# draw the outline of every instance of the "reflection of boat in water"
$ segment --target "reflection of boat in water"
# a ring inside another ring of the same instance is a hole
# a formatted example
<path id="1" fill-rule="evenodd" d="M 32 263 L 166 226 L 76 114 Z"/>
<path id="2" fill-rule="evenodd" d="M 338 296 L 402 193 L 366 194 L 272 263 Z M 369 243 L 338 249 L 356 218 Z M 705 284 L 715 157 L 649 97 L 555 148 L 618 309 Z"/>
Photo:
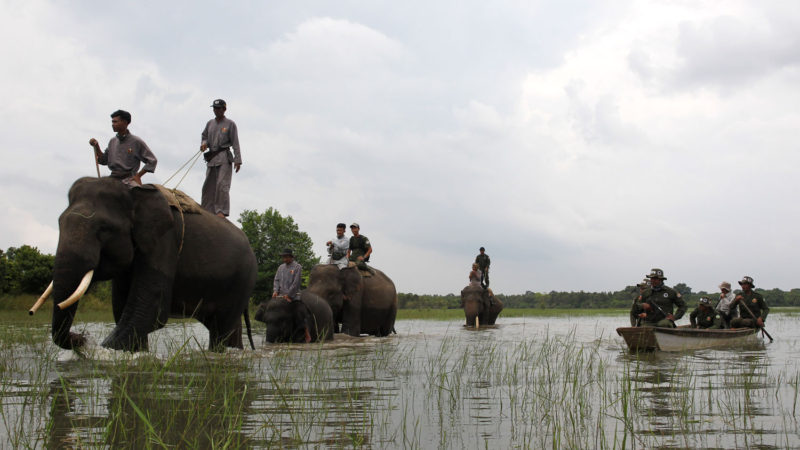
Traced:
<path id="1" fill-rule="evenodd" d="M 630 351 L 653 351 L 658 350 L 672 352 L 676 351 L 693 350 L 717 347 L 751 345 L 757 343 L 757 329 L 746 328 L 730 329 L 696 329 L 686 326 L 675 328 L 640 327 L 621 327 L 616 330 L 619 335 L 623 337 Z"/>

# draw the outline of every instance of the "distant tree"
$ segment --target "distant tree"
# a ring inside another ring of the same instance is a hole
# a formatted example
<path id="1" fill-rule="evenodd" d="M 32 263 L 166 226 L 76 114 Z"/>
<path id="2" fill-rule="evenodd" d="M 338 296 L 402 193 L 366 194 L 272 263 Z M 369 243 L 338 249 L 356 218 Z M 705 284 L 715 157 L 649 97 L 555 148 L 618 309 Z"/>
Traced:
<path id="1" fill-rule="evenodd" d="M 692 292 L 692 289 L 684 283 L 679 283 L 673 286 L 674 291 L 675 290 L 683 296 L 691 296 Z"/>
<path id="2" fill-rule="evenodd" d="M 10 291 L 9 264 L 5 252 L 0 248 L 0 295 L 6 294 Z"/>
<path id="3" fill-rule="evenodd" d="M 307 285 L 308 275 L 313 266 L 319 263 L 320 258 L 315 256 L 312 249 L 313 243 L 307 233 L 301 231 L 291 216 L 284 217 L 276 210 L 270 208 L 262 213 L 252 210 L 246 210 L 242 212 L 238 220 L 255 254 L 258 265 L 258 276 L 253 295 L 253 302 L 258 303 L 270 297 L 273 289 L 273 280 L 279 266 L 282 262 L 279 254 L 286 248 L 290 248 L 293 252 L 295 259 L 303 268 L 303 288 Z"/>
<path id="4" fill-rule="evenodd" d="M 7 281 L 7 292 L 18 293 L 29 293 L 33 294 L 43 292 L 51 281 L 54 259 L 52 255 L 41 253 L 38 248 L 24 245 L 18 248 L 10 247 L 5 255 L 5 266 L 2 270 L 6 272 L 4 277 Z"/>

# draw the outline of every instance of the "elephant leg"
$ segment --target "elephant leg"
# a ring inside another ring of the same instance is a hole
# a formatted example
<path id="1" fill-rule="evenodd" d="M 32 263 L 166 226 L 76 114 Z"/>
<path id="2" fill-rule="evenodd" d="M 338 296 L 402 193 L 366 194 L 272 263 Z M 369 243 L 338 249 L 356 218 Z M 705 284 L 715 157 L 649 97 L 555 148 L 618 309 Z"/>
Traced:
<path id="1" fill-rule="evenodd" d="M 341 332 L 348 335 L 356 337 L 360 336 L 361 330 L 361 313 L 360 301 L 356 302 L 351 298 L 349 301 L 345 302 L 342 315 L 342 325 Z"/>
<path id="2" fill-rule="evenodd" d="M 119 323 L 123 313 L 131 287 L 131 278 L 129 273 L 126 273 L 118 277 L 117 277 L 112 280 L 112 307 L 115 323 Z"/>
<path id="3" fill-rule="evenodd" d="M 219 352 L 223 351 L 225 347 L 243 349 L 242 332 L 241 320 L 237 314 L 236 319 L 238 320 L 238 324 L 229 318 L 216 316 L 205 318 L 201 321 L 209 331 L 209 350 Z"/>

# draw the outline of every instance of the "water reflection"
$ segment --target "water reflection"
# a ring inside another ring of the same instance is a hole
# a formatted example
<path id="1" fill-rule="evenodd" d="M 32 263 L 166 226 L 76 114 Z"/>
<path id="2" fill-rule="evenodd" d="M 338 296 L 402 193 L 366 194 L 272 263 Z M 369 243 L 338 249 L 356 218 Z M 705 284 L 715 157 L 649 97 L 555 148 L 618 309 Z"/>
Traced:
<path id="1" fill-rule="evenodd" d="M 800 374 L 796 360 L 800 331 L 777 315 L 771 318 L 771 333 L 782 338 L 767 346 L 678 353 L 630 354 L 613 331 L 616 318 L 506 319 L 493 328 L 470 330 L 449 322 L 405 321 L 397 323 L 398 335 L 383 339 L 337 336 L 334 342 L 321 345 L 260 345 L 257 350 L 216 355 L 206 353 L 202 326 L 190 323 L 171 325 L 156 334 L 152 354 L 137 358 L 115 355 L 110 360 L 73 358 L 41 369 L 44 356 L 23 348 L 3 355 L 15 361 L 5 370 L 0 393 L 5 427 L 0 433 L 6 446 L 62 447 L 263 447 L 458 448 L 560 447 L 587 448 L 631 446 L 664 448 L 729 447 L 783 448 L 800 446 L 800 433 L 797 421 Z M 107 325 L 89 325 L 88 331 L 101 335 Z"/>

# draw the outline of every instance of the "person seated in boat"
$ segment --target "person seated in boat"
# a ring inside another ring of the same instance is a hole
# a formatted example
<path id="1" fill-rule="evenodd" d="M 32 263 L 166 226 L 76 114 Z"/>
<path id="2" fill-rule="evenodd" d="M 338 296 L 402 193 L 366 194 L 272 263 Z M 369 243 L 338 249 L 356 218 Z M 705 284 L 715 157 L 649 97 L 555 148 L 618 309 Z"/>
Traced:
<path id="1" fill-rule="evenodd" d="M 638 313 L 638 317 L 643 320 L 642 326 L 653 327 L 676 328 L 675 321 L 680 319 L 686 312 L 687 306 L 680 293 L 671 288 L 664 285 L 665 278 L 662 270 L 657 268 L 653 268 L 648 276 L 650 283 L 650 287 L 646 289 L 637 299 L 635 305 Z M 672 307 L 678 307 L 675 312 Z"/>
<path id="2" fill-rule="evenodd" d="M 734 318 L 738 317 L 736 309 L 731 306 L 735 296 L 731 291 L 731 283 L 724 281 L 719 285 L 720 293 L 719 300 L 715 308 L 719 315 L 723 326 L 723 328 L 730 328 L 731 320 Z"/>
<path id="3" fill-rule="evenodd" d="M 753 328 L 762 328 L 769 312 L 769 308 L 766 303 L 762 295 L 754 291 L 754 282 L 751 277 L 745 276 L 739 283 L 743 291 L 736 296 L 731 304 L 731 309 L 738 306 L 739 317 L 731 320 L 731 328 L 740 328 L 744 327 Z"/>
<path id="4" fill-rule="evenodd" d="M 692 328 L 711 329 L 721 329 L 722 327 L 720 318 L 718 316 L 716 311 L 712 308 L 710 299 L 704 296 L 699 299 L 698 307 L 690 313 L 690 322 Z"/>
<path id="5" fill-rule="evenodd" d="M 641 320 L 638 316 L 639 312 L 636 304 L 638 299 L 650 285 L 650 280 L 646 278 L 643 281 L 636 285 L 638 289 L 638 293 L 633 297 L 633 301 L 631 306 L 630 315 L 630 320 L 631 326 L 639 326 Z"/>

